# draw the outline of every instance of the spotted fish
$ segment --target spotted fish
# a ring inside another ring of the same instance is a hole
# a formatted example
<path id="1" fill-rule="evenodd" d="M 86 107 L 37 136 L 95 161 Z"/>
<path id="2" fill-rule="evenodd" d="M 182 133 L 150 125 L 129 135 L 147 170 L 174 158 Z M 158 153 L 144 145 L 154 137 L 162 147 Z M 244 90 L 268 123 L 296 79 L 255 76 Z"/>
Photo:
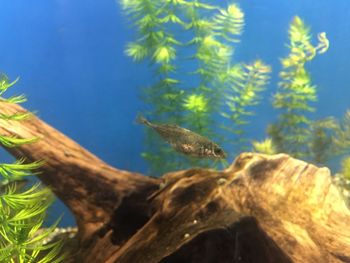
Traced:
<path id="1" fill-rule="evenodd" d="M 202 158 L 212 158 L 221 159 L 226 158 L 226 154 L 218 145 L 211 141 L 207 138 L 189 130 L 176 125 L 166 124 L 154 124 L 149 121 L 142 116 L 137 116 L 137 122 L 146 125 L 150 127 L 154 130 L 166 141 L 177 151 L 185 154 L 190 156 Z"/>

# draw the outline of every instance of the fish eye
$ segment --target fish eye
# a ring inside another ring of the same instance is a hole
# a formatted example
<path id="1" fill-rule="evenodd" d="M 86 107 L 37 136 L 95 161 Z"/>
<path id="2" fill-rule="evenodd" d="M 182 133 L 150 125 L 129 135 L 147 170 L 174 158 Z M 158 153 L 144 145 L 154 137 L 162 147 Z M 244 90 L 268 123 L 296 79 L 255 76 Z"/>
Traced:
<path id="1" fill-rule="evenodd" d="M 214 152 L 216 155 L 219 155 L 223 154 L 223 150 L 219 148 L 216 148 L 215 147 Z"/>

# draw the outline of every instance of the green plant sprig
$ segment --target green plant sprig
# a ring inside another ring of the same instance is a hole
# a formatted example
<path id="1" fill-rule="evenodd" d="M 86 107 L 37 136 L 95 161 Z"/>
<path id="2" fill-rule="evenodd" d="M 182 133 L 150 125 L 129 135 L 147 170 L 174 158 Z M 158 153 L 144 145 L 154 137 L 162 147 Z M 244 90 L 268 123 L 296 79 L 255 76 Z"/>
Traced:
<path id="1" fill-rule="evenodd" d="M 33 115 L 33 113 L 29 112 L 19 112 L 12 114 L 8 114 L 0 113 L 0 119 L 11 121 L 21 121 L 26 120 L 32 117 Z"/>
<path id="2" fill-rule="evenodd" d="M 5 164 L 5 163 L 0 164 L 0 174 L 3 178 L 8 180 L 13 179 L 21 179 L 21 178 L 35 174 L 38 174 L 38 169 L 42 166 L 44 162 L 43 161 L 39 161 L 28 163 L 24 163 L 26 159 L 20 159 L 18 160 L 17 160 L 13 163 L 9 164 Z"/>
<path id="3" fill-rule="evenodd" d="M 29 163 L 25 163 L 25 159 L 20 159 L 11 164 L 0 163 L 0 181 L 1 185 L 0 196 L 0 262 L 26 263 L 33 262 L 47 263 L 50 262 L 62 262 L 66 255 L 60 253 L 62 245 L 60 241 L 47 245 L 43 243 L 45 238 L 48 234 L 52 233 L 59 220 L 48 229 L 40 234 L 36 233 L 42 226 L 46 216 L 46 212 L 53 201 L 53 196 L 51 192 L 48 188 L 41 188 L 40 184 L 36 184 L 22 191 L 23 186 L 21 186 L 24 178 L 38 173 L 37 169 L 44 163 L 40 161 Z M 21 145 L 36 142 L 39 138 L 21 138 L 4 136 L 0 136 L 0 143 L 6 147 L 17 147 Z M 32 116 L 32 113 L 23 112 L 11 114 L 0 113 L 0 118 L 4 121 L 22 121 L 27 119 Z M 18 78 L 11 83 L 3 73 L 0 78 L 0 91 L 1 95 L 9 88 L 17 82 Z M 1 101 L 8 103 L 20 103 L 26 101 L 25 96 L 14 96 L 7 99 L 1 97 Z"/>
<path id="4" fill-rule="evenodd" d="M 306 114 L 312 112 L 316 109 L 311 104 L 317 100 L 316 86 L 312 85 L 310 75 L 306 69 L 305 64 L 313 59 L 317 53 L 322 54 L 328 49 L 329 43 L 324 32 L 319 35 L 319 43 L 315 47 L 311 43 L 311 39 L 310 30 L 300 18 L 296 15 L 291 24 L 289 30 L 289 47 L 290 51 L 289 55 L 281 60 L 282 68 L 280 75 L 281 80 L 279 84 L 279 88 L 273 98 L 273 107 L 280 110 L 281 113 L 277 122 L 269 126 L 268 131 L 278 152 L 283 152 L 288 153 L 295 157 L 300 158 L 306 157 L 309 151 L 308 146 L 308 142 L 311 136 L 309 127 L 312 123 L 311 119 Z"/>
<path id="5" fill-rule="evenodd" d="M 261 94 L 264 90 L 269 81 L 269 75 L 271 71 L 271 68 L 260 60 L 257 60 L 252 63 L 248 64 L 237 65 L 233 67 L 228 71 L 227 78 L 228 85 L 225 96 L 227 111 L 222 112 L 222 115 L 229 120 L 231 125 L 224 128 L 235 135 L 234 144 L 239 151 L 241 151 L 243 146 L 247 141 L 244 135 L 245 131 L 243 126 L 249 123 L 247 117 L 254 115 L 254 111 L 251 110 L 252 107 L 257 105 L 261 102 L 262 98 Z"/>

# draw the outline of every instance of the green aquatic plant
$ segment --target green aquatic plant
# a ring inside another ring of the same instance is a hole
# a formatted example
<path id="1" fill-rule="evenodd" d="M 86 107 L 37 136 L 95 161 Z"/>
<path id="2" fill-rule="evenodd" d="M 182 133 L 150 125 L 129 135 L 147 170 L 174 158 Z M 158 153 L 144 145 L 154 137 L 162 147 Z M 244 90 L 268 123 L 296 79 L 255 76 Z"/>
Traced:
<path id="1" fill-rule="evenodd" d="M 157 82 L 144 90 L 144 101 L 150 106 L 147 115 L 154 117 L 161 123 L 172 123 L 184 126 L 218 142 L 224 141 L 217 124 L 219 114 L 228 120 L 220 127 L 225 129 L 228 141 L 233 141 L 236 153 L 246 149 L 249 141 L 246 137 L 245 128 L 249 122 L 249 117 L 254 114 L 254 109 L 262 100 L 262 93 L 269 82 L 270 67 L 258 59 L 250 64 L 240 63 L 233 63 L 233 55 L 244 27 L 244 14 L 237 4 L 231 4 L 226 8 L 196 1 L 164 1 L 134 0 L 122 2 L 124 9 L 132 19 L 137 31 L 137 39 L 127 46 L 126 53 L 136 61 L 147 60 L 157 75 Z M 325 33 L 319 33 L 317 45 L 312 45 L 310 30 L 299 17 L 295 17 L 290 25 L 289 34 L 289 55 L 281 60 L 282 67 L 279 87 L 273 99 L 273 106 L 281 112 L 277 121 L 268 127 L 269 138 L 262 143 L 254 142 L 254 149 L 268 153 L 285 152 L 300 158 L 308 158 L 322 164 L 329 158 L 332 147 L 332 126 L 330 121 L 323 120 L 313 121 L 308 115 L 315 110 L 312 104 L 317 100 L 316 89 L 306 68 L 306 63 L 311 61 L 317 55 L 327 51 L 329 43 Z M 148 133 L 146 139 L 147 145 L 143 157 L 150 161 L 151 171 L 160 173 L 172 169 L 198 164 L 208 166 L 208 162 L 184 159 L 167 147 L 153 134 Z M 198 66 L 193 70 L 182 71 L 187 62 Z M 190 40 L 180 42 L 180 33 L 188 36 Z"/>
<path id="2" fill-rule="evenodd" d="M 201 131 L 205 130 L 208 125 L 210 124 L 207 117 L 210 113 L 209 108 L 209 101 L 204 95 L 200 94 L 190 94 L 184 99 L 183 106 L 184 109 L 190 113 L 186 115 L 185 119 L 187 123 L 192 124 L 194 130 Z"/>
<path id="3" fill-rule="evenodd" d="M 337 182 L 339 186 L 343 189 L 343 193 L 347 200 L 350 205 L 350 110 L 347 110 L 342 119 L 337 121 L 334 129 L 334 133 L 332 134 L 333 150 L 333 154 L 337 157 L 342 157 L 341 167 L 340 171 L 336 175 Z"/>
<path id="4" fill-rule="evenodd" d="M 290 50 L 289 55 L 281 60 L 282 68 L 280 75 L 281 80 L 279 84 L 279 88 L 273 98 L 273 107 L 281 112 L 278 121 L 268 127 L 268 133 L 272 140 L 278 152 L 285 152 L 299 158 L 305 158 L 309 152 L 308 145 L 311 136 L 310 129 L 312 122 L 308 114 L 316 110 L 311 104 L 317 100 L 316 86 L 312 84 L 310 75 L 305 66 L 306 63 L 311 61 L 317 54 L 322 54 L 328 49 L 329 43 L 324 32 L 318 35 L 319 42 L 315 47 L 311 43 L 311 37 L 310 30 L 300 18 L 296 15 L 291 24 L 289 30 L 289 42 L 288 46 Z"/>
<path id="5" fill-rule="evenodd" d="M 227 86 L 230 85 L 229 80 L 229 74 L 234 52 L 237 44 L 243 31 L 244 23 L 244 14 L 237 4 L 231 4 L 224 8 L 216 8 L 211 16 L 204 16 L 202 12 L 194 8 L 190 9 L 190 21 L 189 25 L 192 26 L 194 37 L 189 43 L 193 45 L 195 49 L 195 53 L 193 57 L 193 63 L 198 64 L 198 68 L 194 73 L 198 78 L 197 86 L 193 88 L 195 93 L 203 95 L 208 100 L 206 114 L 199 115 L 190 111 L 190 117 L 186 119 L 190 126 L 200 133 L 210 137 L 220 144 L 226 142 L 218 128 L 218 118 L 225 100 L 225 94 Z M 208 167 L 210 162 L 206 162 L 206 163 Z"/>
<path id="6" fill-rule="evenodd" d="M 262 98 L 261 93 L 265 88 L 269 80 L 269 73 L 271 72 L 271 68 L 260 60 L 257 60 L 250 64 L 239 64 L 234 67 L 230 68 L 227 74 L 227 81 L 228 83 L 225 95 L 225 102 L 228 109 L 221 114 L 230 120 L 230 125 L 224 128 L 236 136 L 237 137 L 233 140 L 235 148 L 240 150 L 244 149 L 244 146 L 248 141 L 244 134 L 245 133 L 244 126 L 249 123 L 247 117 L 254 115 L 254 111 L 252 111 L 252 107 L 260 103 Z"/>
<path id="7" fill-rule="evenodd" d="M 350 207 L 350 156 L 345 156 L 342 161 L 340 172 L 335 174 L 333 178 L 333 182 L 337 185 L 348 207 Z"/>
<path id="8" fill-rule="evenodd" d="M 191 94 L 193 95 L 189 95 L 186 99 L 185 97 L 184 106 L 184 108 L 190 111 L 197 113 L 203 113 L 207 112 L 208 106 L 208 101 L 205 96 L 201 95 Z"/>
<path id="9" fill-rule="evenodd" d="M 342 176 L 348 180 L 350 180 L 350 156 L 348 156 L 344 158 L 342 162 L 341 174 L 344 175 Z"/>
<path id="10" fill-rule="evenodd" d="M 231 4 L 224 8 L 208 3 L 197 1 L 170 1 L 130 0 L 121 2 L 124 11 L 131 19 L 136 30 L 136 39 L 127 45 L 126 54 L 132 57 L 134 61 L 149 61 L 148 65 L 156 74 L 155 83 L 143 89 L 143 98 L 148 107 L 146 115 L 160 123 L 171 123 L 184 126 L 216 141 L 221 141 L 215 122 L 223 102 L 223 95 L 227 79 L 227 72 L 230 66 L 234 49 L 234 43 L 238 42 L 244 25 L 244 14 L 236 4 Z M 168 170 L 182 168 L 189 165 L 200 164 L 206 166 L 210 163 L 199 160 L 183 158 L 164 145 L 153 133 L 146 132 L 146 150 L 142 155 L 150 164 L 152 173 L 161 173 Z M 198 65 L 193 70 L 193 65 Z"/>
<path id="11" fill-rule="evenodd" d="M 274 146 L 271 138 L 268 138 L 263 141 L 259 142 L 260 141 L 252 141 L 253 151 L 261 153 L 266 154 L 272 155 L 277 153 L 277 151 Z"/>
<path id="12" fill-rule="evenodd" d="M 347 203 L 350 207 L 350 110 L 347 110 L 342 119 L 336 122 L 336 127 L 334 128 L 334 132 L 332 136 L 332 141 L 334 145 L 333 150 L 335 157 L 341 157 L 342 159 L 340 171 L 335 175 L 335 180 L 336 184 L 340 187 L 342 193 L 347 201 Z"/>
<path id="13" fill-rule="evenodd" d="M 336 127 L 334 136 L 332 138 L 336 148 L 338 154 L 350 154 L 350 110 L 347 110 L 342 120 L 338 122 Z"/>
<path id="14" fill-rule="evenodd" d="M 132 20 L 136 30 L 137 36 L 135 41 L 127 45 L 126 54 L 136 61 L 149 61 L 148 65 L 156 74 L 155 83 L 143 88 L 143 98 L 148 107 L 146 115 L 160 123 L 178 124 L 210 138 L 217 142 L 234 142 L 234 147 L 228 153 L 237 153 L 247 149 L 249 141 L 246 135 L 250 116 L 255 114 L 254 108 L 262 101 L 262 94 L 269 81 L 271 68 L 259 59 L 249 64 L 233 62 L 233 56 L 244 27 L 244 13 L 237 4 L 230 4 L 225 8 L 195 0 L 123 0 L 121 5 Z M 332 118 L 314 120 L 311 115 L 315 110 L 314 104 L 317 100 L 317 90 L 306 67 L 317 55 L 325 53 L 330 46 L 325 32 L 318 34 L 318 44 L 313 44 L 310 28 L 297 15 L 291 22 L 289 30 L 288 55 L 281 60 L 282 69 L 279 74 L 280 78 L 277 91 L 273 97 L 273 107 L 280 112 L 277 121 L 267 127 L 268 137 L 262 141 L 251 141 L 253 150 L 267 154 L 286 153 L 298 158 L 324 165 L 332 158 L 341 156 L 350 152 L 350 110 L 341 123 Z M 146 150 L 142 155 L 150 164 L 152 173 L 159 174 L 169 170 L 185 168 L 189 165 L 211 166 L 210 162 L 196 159 L 184 158 L 165 145 L 154 133 L 146 132 Z M 344 179 L 349 176 L 348 159 L 344 159 L 343 166 L 340 177 Z M 218 125 L 221 115 L 226 121 Z M 217 127 L 224 128 L 225 134 Z"/>
<path id="15" fill-rule="evenodd" d="M 57 225 L 58 221 L 45 231 L 37 232 L 43 225 L 46 215 L 46 211 L 53 202 L 53 195 L 48 188 L 42 188 L 38 183 L 26 189 L 22 183 L 24 178 L 33 175 L 42 164 L 42 162 L 25 163 L 25 159 L 21 159 L 9 164 L 5 163 L 0 164 L 0 262 L 22 263 L 35 262 L 39 263 L 54 262 L 62 262 L 65 256 L 59 254 L 62 245 L 61 242 L 55 242 L 48 244 L 44 244 L 44 239 L 51 233 Z M 23 95 L 6 98 L 2 97 L 3 93 L 9 88 L 15 84 L 17 80 L 10 82 L 6 76 L 2 75 L 0 79 L 0 100 L 7 103 L 17 103 L 24 102 L 25 98 Z M 0 143 L 6 147 L 15 147 L 24 144 L 33 143 L 38 138 L 23 138 L 9 137 L 0 135 Z M 0 119 L 6 121 L 22 121 L 29 118 L 33 114 L 25 112 L 20 112 L 13 114 L 0 113 Z"/>
<path id="16" fill-rule="evenodd" d="M 318 165 L 325 165 L 329 160 L 337 155 L 336 151 L 336 147 L 333 139 L 335 132 L 338 126 L 337 122 L 334 118 L 331 117 L 315 121 L 312 121 L 309 127 L 310 139 L 307 145 L 308 148 L 307 159 Z"/>
<path id="17" fill-rule="evenodd" d="M 198 69 L 194 72 L 199 78 L 198 85 L 193 89 L 197 92 L 204 94 L 210 102 L 211 111 L 217 111 L 221 104 L 223 87 L 225 83 L 228 68 L 229 68 L 234 50 L 234 43 L 239 42 L 239 38 L 243 30 L 244 22 L 244 14 L 236 4 L 230 4 L 227 9 L 211 7 L 214 11 L 211 17 L 206 18 L 202 18 L 203 14 L 194 4 L 188 11 L 188 15 L 190 22 L 186 29 L 192 29 L 193 33 L 193 37 L 188 44 L 194 46 L 195 53 L 192 58 L 194 63 L 198 63 Z"/>
<path id="18" fill-rule="evenodd" d="M 145 115 L 153 117 L 160 123 L 173 123 L 182 124 L 182 111 L 181 102 L 183 99 L 183 92 L 178 86 L 180 81 L 175 77 L 177 73 L 177 67 L 175 60 L 177 57 L 177 47 L 183 45 L 175 37 L 170 27 L 179 26 L 183 24 L 182 20 L 176 15 L 177 6 L 183 6 L 183 1 L 162 1 L 140 0 L 132 0 L 128 1 L 120 1 L 124 10 L 132 20 L 136 30 L 136 40 L 128 44 L 126 50 L 126 54 L 132 57 L 136 61 L 148 61 L 151 68 L 157 75 L 155 83 L 147 87 L 144 87 L 142 96 L 145 102 L 149 106 Z M 169 169 L 173 169 L 177 166 L 179 157 L 170 149 L 151 131 L 146 131 L 146 151 L 141 154 L 149 162 L 152 173 L 160 173 Z"/>

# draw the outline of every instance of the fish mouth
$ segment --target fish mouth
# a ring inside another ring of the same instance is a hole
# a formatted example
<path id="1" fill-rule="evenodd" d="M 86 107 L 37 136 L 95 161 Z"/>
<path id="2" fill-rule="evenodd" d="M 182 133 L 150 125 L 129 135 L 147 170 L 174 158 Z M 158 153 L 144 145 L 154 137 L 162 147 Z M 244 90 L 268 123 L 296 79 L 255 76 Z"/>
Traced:
<path id="1" fill-rule="evenodd" d="M 214 154 L 213 157 L 213 159 L 226 159 L 227 158 L 227 154 L 225 153 L 217 155 Z"/>

